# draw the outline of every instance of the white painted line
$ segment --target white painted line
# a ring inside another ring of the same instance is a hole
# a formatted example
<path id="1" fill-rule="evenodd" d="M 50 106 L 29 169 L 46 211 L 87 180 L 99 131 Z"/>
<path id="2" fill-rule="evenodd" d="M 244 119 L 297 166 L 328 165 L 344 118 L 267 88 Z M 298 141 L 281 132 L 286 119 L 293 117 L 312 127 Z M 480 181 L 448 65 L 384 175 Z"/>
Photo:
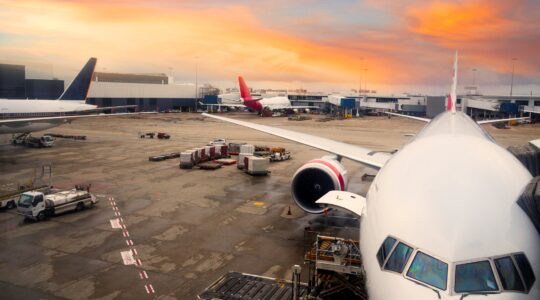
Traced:
<path id="1" fill-rule="evenodd" d="M 121 216 L 120 212 L 115 212 L 115 214 L 118 218 L 119 217 Z"/>
<path id="2" fill-rule="evenodd" d="M 126 240 L 126 244 L 129 246 L 133 246 L 133 241 L 131 240 Z"/>
<path id="3" fill-rule="evenodd" d="M 130 236 L 128 231 L 126 230 L 123 231 L 123 236 L 125 237 L 129 237 Z"/>
<path id="4" fill-rule="evenodd" d="M 131 249 L 131 250 L 133 254 L 134 255 L 138 255 L 138 253 L 136 249 L 134 248 Z"/>
<path id="5" fill-rule="evenodd" d="M 147 284 L 146 283 L 145 288 L 147 292 L 147 294 L 155 293 L 155 291 L 152 285 L 153 284 Z"/>
<path id="6" fill-rule="evenodd" d="M 115 229 L 120 229 L 121 227 L 120 219 L 116 218 L 117 219 L 110 219 L 110 223 L 112 228 Z"/>
<path id="7" fill-rule="evenodd" d="M 119 218 L 119 219 L 121 223 L 125 223 L 123 219 L 124 218 Z"/>
<path id="8" fill-rule="evenodd" d="M 132 265 L 137 264 L 137 262 L 133 255 L 131 251 L 121 251 L 120 254 L 121 254 L 124 265 Z"/>
<path id="9" fill-rule="evenodd" d="M 148 275 L 147 275 L 146 271 L 140 271 L 139 274 L 141 280 L 146 279 L 148 279 Z"/>
<path id="10" fill-rule="evenodd" d="M 124 223 L 121 223 L 120 225 L 123 230 L 127 230 L 127 229 Z"/>
<path id="11" fill-rule="evenodd" d="M 142 261 L 140 259 L 136 259 L 136 265 L 141 266 L 142 265 Z"/>

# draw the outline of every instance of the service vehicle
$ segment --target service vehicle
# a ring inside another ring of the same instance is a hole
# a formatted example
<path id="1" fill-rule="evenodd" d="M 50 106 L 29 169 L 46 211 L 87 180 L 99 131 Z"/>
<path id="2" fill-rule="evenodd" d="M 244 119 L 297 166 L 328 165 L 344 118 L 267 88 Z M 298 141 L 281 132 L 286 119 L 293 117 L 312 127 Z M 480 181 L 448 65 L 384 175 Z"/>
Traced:
<path id="1" fill-rule="evenodd" d="M 54 139 L 52 136 L 46 135 L 39 137 L 34 137 L 30 135 L 24 135 L 17 137 L 13 138 L 11 142 L 12 142 L 13 145 L 26 145 L 30 147 L 40 148 L 43 147 L 52 147 L 54 144 Z"/>
<path id="2" fill-rule="evenodd" d="M 89 188 L 77 187 L 77 188 L 46 195 L 42 192 L 36 191 L 31 191 L 21 194 L 20 198 L 17 204 L 18 213 L 28 219 L 39 221 L 41 221 L 49 217 L 75 210 L 82 210 L 93 206 L 99 201 L 94 195 L 89 192 Z"/>
<path id="3" fill-rule="evenodd" d="M 4 209 L 5 208 L 9 209 L 14 208 L 17 206 L 17 202 L 20 198 L 21 194 L 30 191 L 38 191 L 42 192 L 46 194 L 50 192 L 50 186 L 46 185 L 44 186 L 37 187 L 29 186 L 19 186 L 19 188 L 15 191 L 13 191 L 0 195 L 0 209 Z"/>

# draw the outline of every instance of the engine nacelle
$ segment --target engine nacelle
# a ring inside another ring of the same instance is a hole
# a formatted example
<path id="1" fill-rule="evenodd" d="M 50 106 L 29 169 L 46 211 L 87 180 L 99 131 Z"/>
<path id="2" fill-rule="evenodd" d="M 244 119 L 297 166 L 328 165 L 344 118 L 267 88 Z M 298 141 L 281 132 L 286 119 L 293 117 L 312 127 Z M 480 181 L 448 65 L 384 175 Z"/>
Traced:
<path id="1" fill-rule="evenodd" d="M 343 191 L 347 190 L 348 180 L 347 171 L 335 156 L 325 156 L 321 158 L 309 161 L 297 170 L 293 177 L 292 184 L 292 196 L 297 205 L 305 211 L 316 214 L 324 212 L 324 208 L 314 202 L 318 200 L 328 192 L 334 190 L 339 190 Z"/>

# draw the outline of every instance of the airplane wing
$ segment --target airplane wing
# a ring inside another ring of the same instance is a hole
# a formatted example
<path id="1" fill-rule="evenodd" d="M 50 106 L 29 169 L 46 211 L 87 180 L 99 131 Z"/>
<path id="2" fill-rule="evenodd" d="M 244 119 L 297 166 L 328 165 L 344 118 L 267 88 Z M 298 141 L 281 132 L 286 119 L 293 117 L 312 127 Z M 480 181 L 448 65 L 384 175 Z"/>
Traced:
<path id="1" fill-rule="evenodd" d="M 373 151 L 369 149 L 328 139 L 307 134 L 296 132 L 289 130 L 242 121 L 224 117 L 204 113 L 201 115 L 208 117 L 232 123 L 267 133 L 290 140 L 319 149 L 332 153 L 369 166 L 379 170 L 391 157 L 391 154 L 384 152 Z"/>
<path id="2" fill-rule="evenodd" d="M 428 123 L 432 120 L 431 119 L 418 117 L 412 116 L 401 114 L 390 112 L 384 112 L 387 114 L 402 117 L 408 118 L 424 122 Z"/>
<path id="3" fill-rule="evenodd" d="M 499 119 L 487 120 L 477 121 L 477 122 L 479 125 L 486 124 L 502 122 L 510 121 L 515 120 L 521 120 L 530 119 L 530 117 L 521 117 L 517 118 L 513 118 Z"/>
<path id="4" fill-rule="evenodd" d="M 102 114 L 80 115 L 65 116 L 45 117 L 28 118 L 12 119 L 0 120 L 0 125 L 5 124 L 13 124 L 15 125 L 19 123 L 24 124 L 39 121 L 51 121 L 56 120 L 60 121 L 63 120 L 67 121 L 73 119 L 85 118 L 94 117 L 101 117 L 118 116 L 133 115 L 146 114 L 157 113 L 155 112 L 139 112 L 137 113 L 128 113 L 106 114 Z"/>

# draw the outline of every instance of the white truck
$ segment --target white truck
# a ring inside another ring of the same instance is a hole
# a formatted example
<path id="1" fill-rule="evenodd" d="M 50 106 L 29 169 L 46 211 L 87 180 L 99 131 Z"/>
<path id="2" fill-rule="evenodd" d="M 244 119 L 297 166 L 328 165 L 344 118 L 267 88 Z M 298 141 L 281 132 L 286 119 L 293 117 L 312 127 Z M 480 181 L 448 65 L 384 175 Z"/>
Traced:
<path id="1" fill-rule="evenodd" d="M 52 136 L 46 135 L 39 137 L 34 137 L 30 135 L 24 135 L 17 137 L 13 138 L 11 142 L 14 146 L 19 144 L 26 145 L 30 147 L 40 148 L 43 147 L 52 147 L 54 144 L 54 139 Z"/>
<path id="2" fill-rule="evenodd" d="M 17 206 L 16 204 L 22 194 L 29 191 L 37 191 L 42 192 L 46 194 L 50 192 L 50 186 L 46 185 L 37 187 L 25 186 L 20 186 L 19 185 L 18 190 L 7 193 L 0 195 L 0 209 L 7 209 L 14 208 Z"/>
<path id="3" fill-rule="evenodd" d="M 73 210 L 82 210 L 91 207 L 98 202 L 97 198 L 87 190 L 79 189 L 71 189 L 73 190 L 68 190 L 46 195 L 41 192 L 35 191 L 26 192 L 22 194 L 17 204 L 18 213 L 28 219 L 32 219 L 37 221 L 41 221 L 49 217 Z"/>

